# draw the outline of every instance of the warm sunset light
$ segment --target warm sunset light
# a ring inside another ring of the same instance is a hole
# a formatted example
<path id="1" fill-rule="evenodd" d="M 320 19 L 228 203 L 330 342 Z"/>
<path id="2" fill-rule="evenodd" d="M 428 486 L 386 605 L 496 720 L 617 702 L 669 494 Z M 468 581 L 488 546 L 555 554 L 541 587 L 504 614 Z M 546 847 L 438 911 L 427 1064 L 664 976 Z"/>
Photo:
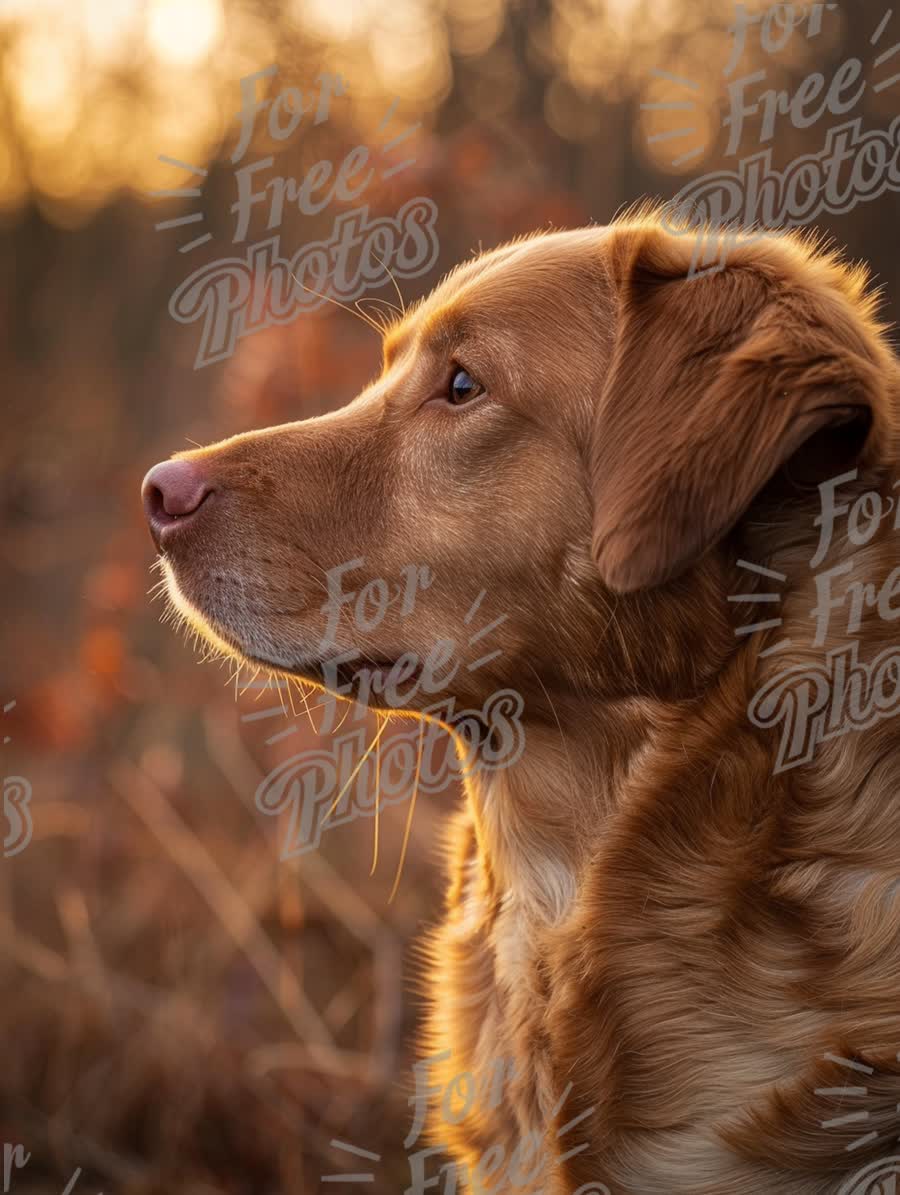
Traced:
<path id="1" fill-rule="evenodd" d="M 833 0 L 0 0 L 0 708 L 0 1195 L 886 1195 L 900 1192 L 900 257 L 900 2 Z"/>
<path id="2" fill-rule="evenodd" d="M 463 60 L 494 53 L 493 79 L 479 102 L 500 112 L 518 93 L 511 59 L 496 44 L 506 15 L 506 0 L 445 0 L 436 8 L 419 0 L 406 0 L 386 7 L 371 0 L 337 3 L 320 0 L 285 5 L 275 22 L 232 0 L 86 0 L 75 6 L 64 0 L 8 0 L 0 9 L 0 28 L 7 32 L 4 72 L 16 121 L 5 131 L 0 124 L 0 208 L 15 209 L 31 187 L 48 201 L 47 211 L 67 224 L 86 217 L 104 198 L 124 188 L 140 194 L 172 184 L 171 174 L 157 161 L 160 152 L 191 161 L 206 160 L 233 120 L 233 100 L 226 97 L 236 78 L 260 69 L 278 56 L 278 37 L 328 45 L 327 62 L 359 80 L 351 101 L 360 114 L 377 94 L 385 105 L 395 96 L 427 118 L 446 97 L 452 85 L 451 53 Z M 578 142 L 599 133 L 603 99 L 650 76 L 655 40 L 681 18 L 677 0 L 651 5 L 645 0 L 614 0 L 585 9 L 571 0 L 557 0 L 546 25 L 533 33 L 534 51 L 553 68 L 543 105 L 548 123 L 564 137 Z M 658 168 L 677 171 L 668 150 L 651 139 L 669 126 L 659 116 L 642 118 L 637 135 Z M 695 142 L 710 138 L 709 109 L 697 116 Z M 695 54 L 691 66 L 697 75 L 709 72 Z"/>
<path id="3" fill-rule="evenodd" d="M 150 0 L 147 16 L 147 33 L 149 46 L 161 61 L 178 66 L 197 64 L 206 58 L 214 47 L 222 28 L 222 13 L 219 0 L 192 0 L 188 5 L 181 0 Z"/>

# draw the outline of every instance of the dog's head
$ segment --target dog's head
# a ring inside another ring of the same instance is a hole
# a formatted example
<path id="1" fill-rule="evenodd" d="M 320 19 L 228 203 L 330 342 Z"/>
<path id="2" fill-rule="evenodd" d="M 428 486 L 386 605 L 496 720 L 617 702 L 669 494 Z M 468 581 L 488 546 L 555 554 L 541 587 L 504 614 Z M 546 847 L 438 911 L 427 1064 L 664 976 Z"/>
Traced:
<path id="1" fill-rule="evenodd" d="M 613 696 L 690 690 L 704 670 L 695 646 L 702 638 L 711 664 L 734 647 L 733 628 L 723 592 L 728 540 L 755 502 L 790 471 L 814 483 L 855 462 L 877 467 L 893 455 L 892 403 L 897 369 L 866 294 L 864 275 L 794 240 L 769 237 L 732 245 L 723 270 L 691 278 L 693 240 L 648 220 L 534 237 L 488 253 L 459 268 L 384 335 L 382 374 L 344 409 L 323 417 L 242 435 L 154 467 L 144 482 L 145 505 L 175 606 L 210 640 L 237 656 L 350 693 L 365 681 L 369 702 L 420 711 L 434 705 L 438 689 L 469 705 L 512 683 Z M 389 668 L 395 683 L 388 701 L 377 696 Z"/>

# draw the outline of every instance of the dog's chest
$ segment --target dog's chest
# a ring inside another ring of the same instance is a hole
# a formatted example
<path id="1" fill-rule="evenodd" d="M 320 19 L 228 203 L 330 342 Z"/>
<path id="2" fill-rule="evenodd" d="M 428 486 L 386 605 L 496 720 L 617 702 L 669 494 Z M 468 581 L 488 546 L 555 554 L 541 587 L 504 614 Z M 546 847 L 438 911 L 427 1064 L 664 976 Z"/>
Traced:
<path id="1" fill-rule="evenodd" d="M 446 1145 L 472 1170 L 492 1151 L 501 1151 L 508 1163 L 528 1138 L 536 1142 L 553 1135 L 554 1109 L 561 1093 L 554 1091 L 545 1026 L 550 987 L 545 965 L 547 938 L 551 931 L 509 893 L 498 901 L 487 896 L 478 882 L 477 863 L 471 858 L 466 882 L 456 888 L 456 904 L 435 943 L 435 954 L 442 959 L 443 982 L 435 976 L 431 1036 L 439 1051 L 450 1055 L 433 1070 L 440 1091 L 465 1088 L 478 1092 L 469 1112 L 453 1125 L 442 1108 L 431 1124 L 432 1138 Z M 534 1189 L 546 1189 L 545 1177 Z M 520 1172 L 529 1173 L 533 1166 L 523 1165 Z M 531 1186 L 515 1187 L 525 1193 Z"/>

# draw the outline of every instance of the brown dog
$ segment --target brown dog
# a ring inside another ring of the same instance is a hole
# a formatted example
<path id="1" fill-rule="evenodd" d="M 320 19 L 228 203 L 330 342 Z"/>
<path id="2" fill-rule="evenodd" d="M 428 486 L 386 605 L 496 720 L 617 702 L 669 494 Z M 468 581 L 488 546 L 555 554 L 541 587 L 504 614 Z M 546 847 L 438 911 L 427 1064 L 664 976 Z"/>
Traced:
<path id="1" fill-rule="evenodd" d="M 428 1054 L 451 1052 L 428 1073 L 436 1089 L 511 1057 L 516 1069 L 499 1102 L 435 1131 L 486 1190 L 597 1191 L 710 1195 L 859 1191 L 854 1174 L 900 1149 L 900 741 L 886 685 L 900 691 L 900 569 L 894 508 L 900 371 L 866 292 L 866 275 L 801 240 L 767 237 L 733 245 L 721 271 L 689 278 L 693 241 L 644 216 L 612 226 L 526 238 L 460 267 L 386 335 L 381 376 L 343 411 L 238 437 L 157 466 L 146 478 L 144 497 L 175 605 L 195 628 L 229 654 L 323 684 L 336 652 L 356 651 L 365 662 L 339 665 L 346 692 L 401 660 L 425 661 L 439 639 L 462 645 L 443 675 L 458 708 L 480 708 L 497 689 L 514 688 L 524 697 L 525 755 L 507 770 L 473 773 L 454 837 L 448 915 L 430 946 Z M 347 616 L 337 634 L 324 635 L 326 573 L 354 559 L 362 579 L 397 579 L 408 564 L 427 564 L 432 579 L 409 612 L 392 605 L 377 627 Z M 494 1147 L 508 1156 L 531 1133 L 550 1154 L 539 1184 L 519 1187 L 479 1161 Z M 875 714 L 859 672 L 837 672 L 849 649 L 862 667 L 883 656 Z M 415 714 L 435 700 L 421 689 L 388 704 Z M 467 613 L 484 590 L 477 621 L 496 629 L 473 643 Z"/>

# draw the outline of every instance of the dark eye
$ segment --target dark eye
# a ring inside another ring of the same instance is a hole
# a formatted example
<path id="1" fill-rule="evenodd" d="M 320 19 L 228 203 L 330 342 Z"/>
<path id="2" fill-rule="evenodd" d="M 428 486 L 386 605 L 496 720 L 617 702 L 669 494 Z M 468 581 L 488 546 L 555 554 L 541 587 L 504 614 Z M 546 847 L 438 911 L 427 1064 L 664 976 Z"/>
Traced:
<path id="1" fill-rule="evenodd" d="M 463 369 L 456 369 L 452 376 L 447 399 L 453 405 L 462 405 L 479 397 L 484 393 L 484 388 L 477 382 Z"/>

